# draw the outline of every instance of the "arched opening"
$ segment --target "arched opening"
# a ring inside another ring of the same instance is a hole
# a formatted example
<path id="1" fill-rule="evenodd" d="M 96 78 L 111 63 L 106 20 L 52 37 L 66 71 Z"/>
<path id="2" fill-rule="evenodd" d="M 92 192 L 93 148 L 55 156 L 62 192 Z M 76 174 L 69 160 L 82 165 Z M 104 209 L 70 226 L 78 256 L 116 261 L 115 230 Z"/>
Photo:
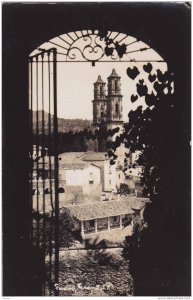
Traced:
<path id="1" fill-rule="evenodd" d="M 119 112 L 119 104 L 117 102 L 115 105 L 115 112 L 118 116 Z"/>
<path id="2" fill-rule="evenodd" d="M 79 29 L 100 27 L 102 29 L 118 30 L 145 42 L 158 51 L 167 62 L 174 72 L 176 85 L 175 96 L 179 109 L 178 113 L 179 117 L 176 122 L 179 142 L 173 157 L 177 157 L 181 162 L 180 169 L 177 162 L 175 175 L 177 181 L 175 185 L 176 197 L 172 197 L 170 193 L 164 193 L 164 198 L 168 200 L 168 205 L 175 200 L 174 206 L 176 219 L 181 220 L 180 225 L 183 231 L 172 225 L 177 237 L 182 236 L 183 238 L 178 238 L 178 243 L 173 240 L 173 247 L 165 247 L 175 252 L 174 275 L 176 268 L 182 271 L 178 275 L 178 284 L 173 277 L 176 288 L 184 295 L 188 295 L 189 289 L 184 289 L 184 281 L 188 285 L 189 279 L 183 274 L 188 274 L 190 265 L 188 261 L 183 264 L 179 264 L 187 254 L 189 235 L 187 226 L 190 221 L 190 191 L 188 181 L 183 179 L 187 176 L 190 156 L 187 147 L 189 147 L 189 138 L 190 102 L 190 84 L 188 80 L 190 69 L 190 28 L 189 24 L 190 18 L 190 9 L 187 3 L 154 4 L 141 2 L 142 3 L 117 3 L 67 4 L 56 3 L 55 5 L 36 4 L 4 5 L 3 13 L 4 32 L 2 45 L 4 49 L 2 62 L 4 82 L 2 89 L 4 136 L 3 148 L 4 154 L 3 169 L 8 171 L 4 174 L 4 187 L 12 186 L 12 189 L 3 189 L 4 196 L 3 217 L 5 224 L 3 238 L 5 238 L 4 253 L 9 263 L 4 265 L 4 272 L 12 273 L 4 295 L 10 296 L 10 287 L 12 283 L 14 263 L 18 262 L 15 268 L 17 275 L 18 264 L 22 266 L 24 261 L 29 257 L 29 247 L 25 247 L 25 236 L 30 238 L 28 222 L 30 205 L 24 182 L 27 182 L 28 165 L 26 143 L 28 139 L 27 90 L 27 61 L 28 53 L 44 42 L 56 36 Z M 15 285 L 15 292 L 19 296 L 22 288 L 29 296 L 36 286 L 37 276 L 31 284 Z M 33 260 L 26 269 L 27 276 L 22 276 L 22 267 L 20 271 L 20 281 L 24 282 L 29 276 L 30 266 L 34 268 Z M 164 160 L 175 164 L 175 159 L 168 160 L 168 152 L 164 152 L 166 156 Z M 13 203 L 18 207 L 13 213 Z M 181 206 L 181 198 L 187 199 Z M 177 256 L 178 249 L 184 253 Z M 6 274 L 4 273 L 4 289 L 6 278 Z M 5 231 L 9 225 L 9 234 Z M 18 246 L 18 242 L 20 247 L 12 247 L 13 244 Z M 161 285 L 169 288 L 169 284 Z M 164 237 L 161 244 L 165 245 Z M 20 196 L 15 200 L 15 194 Z M 184 213 L 187 218 L 181 218 Z M 166 257 L 162 252 L 160 247 L 162 257 Z M 168 118 L 164 114 L 164 120 Z M 172 220 L 168 224 L 173 224 Z M 184 245 L 179 248 L 178 245 Z"/>
<path id="3" fill-rule="evenodd" d="M 102 98 L 103 94 L 103 89 L 101 85 L 100 87 L 100 95 Z"/>
<path id="4" fill-rule="evenodd" d="M 76 209 L 82 209 L 81 205 L 91 204 L 97 202 L 98 206 L 103 194 L 107 189 L 112 199 L 118 197 L 117 187 L 124 177 L 122 166 L 117 173 L 117 165 L 111 167 L 110 172 L 108 164 L 106 169 L 104 153 L 107 153 L 107 140 L 112 138 L 116 135 L 107 136 L 109 132 L 117 128 L 120 129 L 127 120 L 128 111 L 136 108 L 141 104 L 145 110 L 147 106 L 143 95 L 136 96 L 138 89 L 136 83 L 143 87 L 148 81 L 148 88 L 151 93 L 155 90 L 153 84 L 156 70 L 161 69 L 164 73 L 167 69 L 167 64 L 159 54 L 147 45 L 135 38 L 121 33 L 109 31 L 104 38 L 99 30 L 81 30 L 58 36 L 41 45 L 31 53 L 29 60 L 30 82 L 30 103 L 32 135 L 37 151 L 40 146 L 48 150 L 49 155 L 42 157 L 37 163 L 36 168 L 44 167 L 50 176 L 46 179 L 49 187 L 44 190 L 46 195 L 50 195 L 51 211 L 54 211 L 54 221 L 55 231 L 58 235 L 55 235 L 55 253 L 56 267 L 54 271 L 57 278 L 59 278 L 59 261 L 58 256 L 60 244 L 59 236 L 59 214 L 61 207 L 71 203 L 76 203 Z M 121 218 L 109 215 L 109 219 L 105 217 L 105 231 L 109 230 L 113 227 L 121 227 Z M 97 141 L 97 150 L 92 153 L 86 153 L 90 140 Z M 92 98 L 93 84 L 98 82 L 100 87 Z M 108 85 L 107 95 L 103 95 L 103 83 Z M 65 200 L 60 202 L 59 193 L 65 194 Z M 83 120 L 74 126 L 73 120 L 79 119 Z M 61 124 L 67 124 L 68 130 L 64 131 Z M 96 219 L 103 220 L 99 213 Z M 95 227 L 96 233 L 98 229 L 96 220 Z M 61 186 L 65 180 L 65 189 Z M 93 121 L 92 118 L 92 102 L 93 104 Z M 95 135 L 98 130 L 98 141 Z M 112 217 L 113 226 L 109 223 Z M 97 97 L 100 92 L 101 100 Z M 101 106 L 105 109 L 100 111 Z M 87 148 L 84 143 L 86 139 Z M 121 113 L 123 110 L 123 118 Z"/>
<path id="5" fill-rule="evenodd" d="M 118 91 L 118 83 L 119 82 L 115 81 L 115 93 L 119 92 Z"/>

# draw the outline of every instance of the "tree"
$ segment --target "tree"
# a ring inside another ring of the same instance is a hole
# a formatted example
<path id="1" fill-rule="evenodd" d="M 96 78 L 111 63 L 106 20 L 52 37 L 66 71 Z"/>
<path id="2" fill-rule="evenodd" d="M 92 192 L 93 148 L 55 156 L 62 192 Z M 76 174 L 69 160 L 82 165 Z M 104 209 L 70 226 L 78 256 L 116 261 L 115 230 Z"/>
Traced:
<path id="1" fill-rule="evenodd" d="M 177 100 L 173 92 L 173 74 L 167 71 L 163 73 L 158 69 L 154 75 L 152 71 L 153 69 L 151 63 L 143 66 L 144 71 L 148 73 L 148 79 L 149 83 L 146 85 L 143 79 L 137 81 L 139 73 L 136 67 L 132 69 L 128 68 L 127 73 L 131 79 L 136 81 L 136 86 L 137 95 L 131 95 L 131 102 L 137 101 L 140 97 L 144 97 L 147 107 L 145 111 L 141 105 L 136 110 L 129 113 L 129 122 L 125 124 L 125 131 L 115 142 L 111 144 L 111 150 L 113 153 L 122 141 L 131 152 L 140 151 L 140 153 L 137 164 L 142 166 L 142 182 L 145 187 L 145 192 L 150 198 L 152 203 L 147 208 L 144 216 L 149 226 L 136 226 L 134 235 L 125 241 L 124 257 L 129 260 L 130 272 L 134 275 L 135 295 L 153 296 L 178 295 L 183 291 L 179 289 L 181 275 L 177 276 L 178 273 L 185 270 L 184 265 L 188 263 L 185 258 L 185 248 L 181 246 L 183 243 L 180 227 L 180 220 L 179 197 L 178 193 L 179 187 L 175 185 L 179 182 L 178 177 L 177 166 L 180 165 L 180 159 L 181 155 L 179 141 L 175 134 L 179 131 L 180 117 L 180 112 Z M 151 83 L 153 87 L 153 92 L 148 94 L 148 87 Z M 129 168 L 128 164 L 125 169 Z"/>
<path id="2" fill-rule="evenodd" d="M 126 195 L 130 193 L 128 185 L 124 183 L 122 183 L 121 185 L 120 183 L 120 188 L 118 190 L 118 194 L 125 195 Z"/>

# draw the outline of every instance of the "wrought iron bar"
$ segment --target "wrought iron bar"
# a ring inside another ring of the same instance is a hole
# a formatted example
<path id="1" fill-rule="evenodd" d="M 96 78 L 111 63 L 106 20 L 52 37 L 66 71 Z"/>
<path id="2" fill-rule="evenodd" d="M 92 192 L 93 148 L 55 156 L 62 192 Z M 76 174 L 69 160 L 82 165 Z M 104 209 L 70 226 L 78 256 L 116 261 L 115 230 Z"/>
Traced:
<path id="1" fill-rule="evenodd" d="M 74 33 L 76 36 L 78 40 L 79 38 L 79 37 L 76 32 L 75 30 Z"/>
<path id="2" fill-rule="evenodd" d="M 134 41 L 128 44 L 126 44 L 126 48 L 127 47 L 135 43 L 140 42 L 137 40 Z"/>
<path id="3" fill-rule="evenodd" d="M 58 47 L 65 49 L 67 52 L 68 50 L 68 49 L 62 46 L 57 44 L 57 43 L 50 41 L 48 42 Z"/>
<path id="4" fill-rule="evenodd" d="M 73 42 L 75 41 L 69 34 L 68 32 L 67 35 Z"/>
<path id="5" fill-rule="evenodd" d="M 143 62 L 146 63 L 151 62 L 149 63 L 157 62 L 157 63 L 161 62 L 165 63 L 165 61 L 163 60 L 138 60 L 132 59 L 130 60 L 114 60 L 113 63 L 127 63 L 134 62 L 139 63 Z M 57 63 L 86 63 L 90 62 L 101 63 L 112 63 L 112 61 L 111 60 L 107 61 L 103 60 L 104 61 L 94 61 L 90 60 L 86 61 L 80 61 L 76 60 L 76 61 L 71 60 L 67 61 L 68 60 L 57 60 Z M 67 55 L 63 53 L 63 54 L 59 52 L 56 53 L 62 55 L 66 56 Z M 50 60 L 49 62 L 52 63 L 55 61 Z M 44 63 L 49 63 L 47 62 L 49 61 L 44 61 Z M 140 49 L 139 51 L 141 51 Z"/>
<path id="6" fill-rule="evenodd" d="M 119 43 L 123 41 L 127 36 L 126 34 L 125 37 L 124 37 L 120 40 L 117 42 Z"/>
<path id="7" fill-rule="evenodd" d="M 50 226 L 49 231 L 50 229 L 49 240 L 49 290 L 50 296 L 52 293 L 52 231 L 53 221 L 52 223 L 54 207 L 53 208 L 53 203 L 52 184 L 52 175 L 51 156 L 51 90 L 50 83 L 51 85 L 50 78 L 51 74 L 50 69 L 50 52 L 48 52 L 48 107 L 49 105 L 48 112 L 48 136 L 49 154 L 49 177 L 50 195 L 50 199 L 52 210 L 52 214 L 50 220 Z"/>
<path id="8" fill-rule="evenodd" d="M 151 49 L 151 47 L 148 48 L 148 47 L 144 48 L 140 48 L 140 49 L 127 52 L 125 53 L 128 54 L 136 52 L 140 52 L 145 51 Z"/>
<path id="9" fill-rule="evenodd" d="M 49 154 L 49 175 L 50 193 L 50 199 L 51 203 L 52 211 L 54 211 L 53 201 L 52 186 L 52 171 L 51 154 L 51 92 L 50 83 L 51 85 L 50 78 L 51 74 L 50 69 L 50 51 L 48 54 L 48 107 L 49 105 L 48 112 L 49 110 L 48 117 L 48 136 Z"/>
<path id="10" fill-rule="evenodd" d="M 60 36 L 58 36 L 62 41 L 66 43 L 70 46 L 71 44 L 65 40 Z"/>
<path id="11" fill-rule="evenodd" d="M 36 245 L 39 246 L 39 209 L 39 114 L 38 110 L 39 94 L 38 83 L 39 79 L 38 64 L 36 64 L 36 187 L 37 195 L 36 201 L 37 199 L 36 205 L 37 203 L 37 217 L 36 221 L 37 229 L 37 238 Z M 38 55 L 36 58 L 36 61 L 38 61 Z"/>
<path id="12" fill-rule="evenodd" d="M 42 147 L 43 151 L 42 160 L 42 180 L 43 200 L 43 245 L 44 263 L 43 261 L 44 267 L 43 273 L 44 281 L 43 292 L 45 296 L 45 276 L 46 278 L 45 269 L 45 263 L 46 245 L 46 239 L 45 228 L 46 224 L 45 217 L 45 126 L 44 121 L 45 123 L 44 114 L 44 66 L 43 62 L 44 58 L 44 53 L 41 54 L 42 60 Z"/>
<path id="13" fill-rule="evenodd" d="M 30 99 L 29 119 L 30 137 L 29 153 L 30 167 L 30 172 L 29 176 L 30 184 L 30 201 L 31 215 L 33 211 L 33 192 L 32 194 L 33 188 L 33 58 L 30 58 L 29 61 L 30 62 L 29 66 L 30 70 L 29 75 L 29 81 Z M 33 243 L 33 220 L 31 217 L 30 231 L 30 235 L 32 243 Z"/>
<path id="14" fill-rule="evenodd" d="M 58 128 L 57 107 L 57 49 L 56 49 L 54 50 L 53 51 L 53 62 L 54 60 L 53 67 L 53 82 L 54 102 L 54 152 L 55 150 L 54 155 L 55 177 L 54 175 L 55 183 L 55 283 L 58 287 L 59 281 L 59 202 L 58 185 L 58 181 L 59 177 L 58 172 L 59 168 L 58 155 Z M 59 289 L 55 289 L 55 295 L 59 297 Z"/>
<path id="15" fill-rule="evenodd" d="M 120 33 L 117 33 L 113 39 L 112 37 L 113 41 L 114 41 Z"/>

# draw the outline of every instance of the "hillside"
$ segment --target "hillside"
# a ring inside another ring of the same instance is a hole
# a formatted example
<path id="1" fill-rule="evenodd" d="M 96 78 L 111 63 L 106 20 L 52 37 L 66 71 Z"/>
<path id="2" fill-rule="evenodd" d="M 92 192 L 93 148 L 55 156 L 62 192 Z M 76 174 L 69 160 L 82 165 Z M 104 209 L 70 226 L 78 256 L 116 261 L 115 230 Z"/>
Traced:
<path id="1" fill-rule="evenodd" d="M 77 131 L 81 131 L 87 128 L 87 129 L 91 128 L 92 124 L 92 121 L 90 120 L 78 119 L 68 119 L 58 118 L 58 132 L 63 133 L 70 131 L 70 130 L 74 132 Z M 44 124 L 45 132 L 48 133 L 49 127 L 49 113 L 45 112 L 44 113 Z M 43 115 L 42 111 L 38 111 L 38 123 L 39 131 L 41 134 L 42 126 L 42 115 Z M 34 133 L 36 132 L 36 128 L 37 112 L 33 111 L 32 118 L 33 116 L 33 125 Z M 51 126 L 51 131 L 53 131 L 53 115 L 50 114 Z"/>

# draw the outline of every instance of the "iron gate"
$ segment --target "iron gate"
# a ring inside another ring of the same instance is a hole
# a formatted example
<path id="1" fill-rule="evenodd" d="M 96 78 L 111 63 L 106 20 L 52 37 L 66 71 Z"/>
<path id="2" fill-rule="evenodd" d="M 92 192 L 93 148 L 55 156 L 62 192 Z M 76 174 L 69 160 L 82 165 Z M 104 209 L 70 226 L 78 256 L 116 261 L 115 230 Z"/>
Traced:
<path id="1" fill-rule="evenodd" d="M 30 165 L 29 179 L 30 185 L 30 197 L 32 217 L 31 228 L 31 235 L 32 247 L 35 247 L 41 256 L 43 263 L 42 280 L 43 286 L 42 295 L 59 295 L 58 283 L 59 279 L 59 208 L 58 185 L 58 131 L 57 108 L 57 52 L 55 47 L 48 50 L 43 50 L 37 54 L 29 58 L 29 115 L 30 125 L 29 123 L 30 135 L 29 155 Z"/>

